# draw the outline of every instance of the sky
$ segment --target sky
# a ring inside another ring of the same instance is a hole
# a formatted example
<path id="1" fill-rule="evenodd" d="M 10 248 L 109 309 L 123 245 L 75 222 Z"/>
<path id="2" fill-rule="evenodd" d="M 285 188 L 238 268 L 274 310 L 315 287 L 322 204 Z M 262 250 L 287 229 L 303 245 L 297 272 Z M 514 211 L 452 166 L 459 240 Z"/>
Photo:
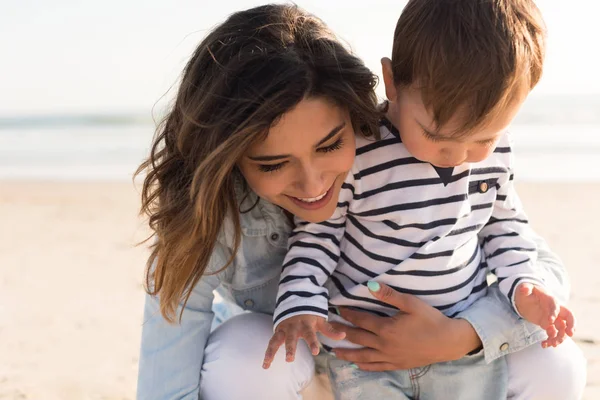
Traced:
<path id="1" fill-rule="evenodd" d="M 143 0 L 0 0 L 0 116 L 82 113 L 149 113 L 154 104 L 160 106 L 173 95 L 173 87 L 187 59 L 206 33 L 233 12 L 266 3 L 264 1 L 242 0 Z M 600 13 L 600 2 L 589 0 L 537 0 L 549 30 L 549 43 L 544 75 L 533 95 L 562 94 L 600 94 L 600 54 L 597 50 L 600 34 L 597 17 Z M 374 72 L 380 73 L 379 58 L 390 55 L 395 23 L 406 1 L 398 0 L 296 0 L 297 4 L 321 18 L 359 55 Z"/>

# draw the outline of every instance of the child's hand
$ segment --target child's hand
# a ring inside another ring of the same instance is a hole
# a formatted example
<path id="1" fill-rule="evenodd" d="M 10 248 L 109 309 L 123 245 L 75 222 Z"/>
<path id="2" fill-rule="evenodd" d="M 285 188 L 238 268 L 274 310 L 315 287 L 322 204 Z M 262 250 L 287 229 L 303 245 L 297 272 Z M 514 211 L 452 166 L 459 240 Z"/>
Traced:
<path id="1" fill-rule="evenodd" d="M 568 308 L 561 306 L 555 298 L 547 293 L 542 289 L 530 283 L 522 283 L 517 287 L 515 297 L 515 303 L 520 314 L 527 320 L 545 329 L 549 339 L 542 342 L 542 346 L 546 347 L 550 346 L 555 347 L 564 341 L 566 335 L 573 337 L 575 324 L 575 319 L 572 313 Z"/>
<path id="2" fill-rule="evenodd" d="M 319 354 L 319 343 L 315 332 L 319 332 L 325 336 L 334 340 L 341 340 L 345 338 L 345 333 L 338 331 L 322 317 L 311 315 L 299 315 L 286 319 L 277 326 L 276 331 L 272 337 L 267 348 L 263 364 L 263 369 L 268 369 L 272 362 L 279 347 L 285 342 L 286 354 L 286 361 L 290 362 L 294 361 L 297 343 L 300 338 L 304 339 L 308 345 L 313 355 Z"/>

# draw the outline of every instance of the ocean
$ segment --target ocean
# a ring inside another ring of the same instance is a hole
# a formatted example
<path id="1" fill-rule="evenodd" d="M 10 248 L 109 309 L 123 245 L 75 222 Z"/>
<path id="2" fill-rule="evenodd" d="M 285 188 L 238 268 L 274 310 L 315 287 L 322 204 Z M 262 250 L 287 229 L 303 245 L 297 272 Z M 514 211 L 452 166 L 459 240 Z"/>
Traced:
<path id="1" fill-rule="evenodd" d="M 113 115 L 68 115 L 0 117 L 0 180 L 99 181 L 128 181 L 142 160 L 147 156 L 154 132 L 154 124 L 152 120 L 136 114 L 117 114 Z M 552 98 L 544 97 L 528 101 L 511 128 L 516 157 L 516 177 L 518 181 L 574 182 L 591 181 L 600 181 L 600 96 L 572 97 L 561 96 Z"/>

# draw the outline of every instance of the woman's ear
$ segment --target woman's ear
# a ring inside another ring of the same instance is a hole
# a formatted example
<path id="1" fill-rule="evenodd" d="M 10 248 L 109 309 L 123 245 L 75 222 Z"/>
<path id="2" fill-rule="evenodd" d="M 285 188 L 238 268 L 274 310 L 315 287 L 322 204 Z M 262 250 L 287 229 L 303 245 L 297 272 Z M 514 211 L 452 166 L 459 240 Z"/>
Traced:
<path id="1" fill-rule="evenodd" d="M 386 57 L 381 59 L 382 69 L 382 74 L 384 83 L 385 91 L 387 99 L 391 102 L 396 102 L 398 93 L 395 85 L 393 75 L 392 68 L 392 64 L 390 59 Z"/>

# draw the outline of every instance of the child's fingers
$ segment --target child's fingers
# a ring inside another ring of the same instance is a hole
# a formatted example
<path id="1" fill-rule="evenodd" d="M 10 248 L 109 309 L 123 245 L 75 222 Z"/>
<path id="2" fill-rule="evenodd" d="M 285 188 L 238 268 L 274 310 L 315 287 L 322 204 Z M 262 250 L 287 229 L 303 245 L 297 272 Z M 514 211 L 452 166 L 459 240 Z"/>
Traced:
<path id="1" fill-rule="evenodd" d="M 558 332 L 555 326 L 553 324 L 545 328 L 548 338 L 549 343 L 553 343 L 553 341 L 556 337 L 558 333 Z"/>
<path id="2" fill-rule="evenodd" d="M 283 331 L 277 331 L 272 337 L 269 342 L 267 349 L 265 353 L 265 357 L 263 363 L 263 368 L 267 370 L 270 366 L 274 358 L 276 353 L 279 348 L 285 341 L 286 336 Z"/>
<path id="3" fill-rule="evenodd" d="M 557 338 L 555 337 L 551 338 L 549 338 L 542 342 L 542 347 L 545 348 L 552 347 L 556 347 L 557 343 Z"/>
<path id="4" fill-rule="evenodd" d="M 561 305 L 559 313 L 558 318 L 559 319 L 564 320 L 566 325 L 566 327 L 565 331 L 568 336 L 572 337 L 574 334 L 576 325 L 576 321 L 574 316 L 572 312 L 567 308 Z"/>
<path id="5" fill-rule="evenodd" d="M 319 342 L 315 332 L 313 328 L 310 326 L 306 326 L 302 332 L 301 336 L 307 344 L 309 346 L 310 350 L 313 355 L 318 355 L 320 350 L 319 346 Z"/>
<path id="6" fill-rule="evenodd" d="M 542 307 L 544 311 L 541 322 L 542 328 L 550 324 L 553 324 L 556 319 L 558 315 L 560 310 L 560 306 L 554 297 L 549 295 L 543 291 L 534 286 L 533 293 L 539 302 Z"/>
<path id="7" fill-rule="evenodd" d="M 325 336 L 331 339 L 336 340 L 341 340 L 345 338 L 347 333 L 339 331 L 335 328 L 328 322 L 324 321 L 322 321 L 317 327 L 319 331 L 320 332 Z"/>
<path id="8" fill-rule="evenodd" d="M 566 338 L 566 334 L 565 329 L 566 331 L 566 325 L 565 321 L 561 319 L 557 319 L 554 324 L 557 329 L 558 333 L 555 339 L 555 343 L 554 347 L 561 344 L 565 339 Z"/>
<path id="9" fill-rule="evenodd" d="M 295 358 L 295 354 L 297 346 L 298 337 L 296 333 L 295 332 L 293 333 L 289 333 L 287 334 L 285 339 L 286 355 L 286 361 L 289 362 L 293 362 Z"/>

